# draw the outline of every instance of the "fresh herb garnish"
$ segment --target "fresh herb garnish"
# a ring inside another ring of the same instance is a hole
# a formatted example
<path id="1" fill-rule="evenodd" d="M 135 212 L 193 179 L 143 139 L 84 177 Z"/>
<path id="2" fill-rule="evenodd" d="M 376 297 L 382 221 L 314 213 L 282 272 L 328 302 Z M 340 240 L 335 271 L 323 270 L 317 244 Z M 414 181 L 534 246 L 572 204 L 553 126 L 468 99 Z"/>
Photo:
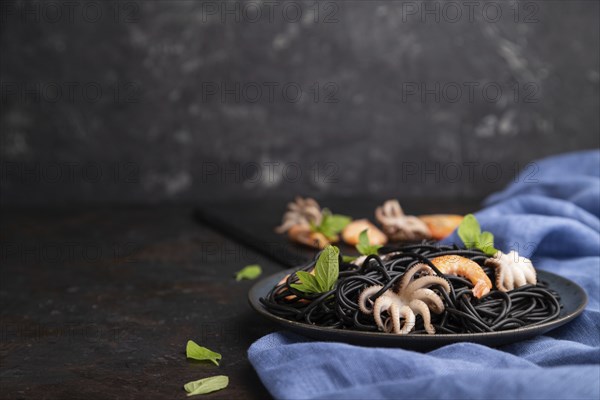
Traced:
<path id="1" fill-rule="evenodd" d="M 187 392 L 187 396 L 190 396 L 202 394 L 206 394 L 221 390 L 227 387 L 229 382 L 229 377 L 222 375 L 210 377 L 194 381 L 189 382 L 184 385 L 185 392 Z"/>
<path id="2" fill-rule="evenodd" d="M 358 257 L 343 255 L 342 258 L 343 262 L 348 263 L 350 263 L 356 260 Z"/>
<path id="3" fill-rule="evenodd" d="M 324 293 L 332 290 L 336 283 L 339 275 L 339 249 L 335 246 L 328 245 L 322 252 L 317 260 L 314 272 L 314 275 L 304 271 L 295 272 L 302 284 L 290 284 L 295 289 L 307 293 Z"/>
<path id="4" fill-rule="evenodd" d="M 326 238 L 330 240 L 334 240 L 339 233 L 352 221 L 352 218 L 350 217 L 338 214 L 333 214 L 327 209 L 322 210 L 322 216 L 321 223 L 318 225 L 311 223 L 311 230 L 314 232 L 318 232 L 323 234 Z"/>
<path id="5" fill-rule="evenodd" d="M 458 228 L 458 235 L 468 249 L 476 248 L 482 251 L 489 256 L 495 255 L 498 250 L 494 248 L 494 237 L 492 233 L 487 231 L 481 232 L 481 228 L 479 223 L 473 214 L 467 214 L 464 218 Z"/>
<path id="6" fill-rule="evenodd" d="M 192 340 L 188 340 L 186 348 L 186 354 L 187 358 L 203 361 L 210 361 L 219 366 L 219 361 L 222 357 L 221 354 L 212 351 L 204 347 L 200 346 L 193 341 Z"/>
<path id="7" fill-rule="evenodd" d="M 241 270 L 236 273 L 236 281 L 239 281 L 243 279 L 251 280 L 255 279 L 259 276 L 261 275 L 262 271 L 261 266 L 256 264 L 254 265 L 248 265 Z"/>
<path id="8" fill-rule="evenodd" d="M 369 240 L 368 233 L 368 229 L 365 229 L 360 233 L 359 238 L 359 242 L 356 246 L 356 248 L 361 254 L 366 256 L 373 255 L 377 255 L 379 249 L 383 246 L 379 245 L 371 245 Z"/>

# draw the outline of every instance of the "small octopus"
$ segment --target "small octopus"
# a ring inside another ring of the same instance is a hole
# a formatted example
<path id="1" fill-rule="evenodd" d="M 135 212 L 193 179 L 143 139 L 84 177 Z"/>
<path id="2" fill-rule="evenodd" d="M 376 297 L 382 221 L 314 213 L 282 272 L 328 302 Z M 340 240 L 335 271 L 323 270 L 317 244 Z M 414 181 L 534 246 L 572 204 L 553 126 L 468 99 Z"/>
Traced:
<path id="1" fill-rule="evenodd" d="M 368 315 L 372 314 L 379 329 L 387 333 L 408 334 L 415 326 L 416 314 L 423 318 L 425 330 L 429 334 L 435 334 L 435 329 L 431 323 L 430 311 L 438 314 L 444 311 L 445 307 L 440 296 L 433 291 L 430 287 L 435 285 L 446 293 L 450 291 L 450 286 L 447 280 L 439 276 L 435 276 L 429 266 L 419 263 L 409 268 L 402 277 L 396 290 L 388 289 L 373 302 L 370 298 L 384 288 L 380 285 L 375 285 L 365 288 L 359 296 L 358 303 L 361 312 Z M 386 311 L 388 315 L 384 322 L 381 315 Z M 417 278 L 413 279 L 416 273 L 426 273 Z M 372 304 L 371 308 L 367 307 L 367 303 Z M 403 325 L 401 319 L 405 320 Z"/>
<path id="2" fill-rule="evenodd" d="M 322 217 L 322 212 L 320 207 L 316 200 L 309 198 L 296 197 L 293 202 L 288 203 L 286 212 L 283 217 L 282 224 L 276 228 L 276 232 L 283 233 L 295 226 L 303 226 L 310 227 L 311 223 L 318 225 L 321 223 Z"/>
<path id="3" fill-rule="evenodd" d="M 398 201 L 396 200 L 388 200 L 381 206 L 376 209 L 375 214 L 377 221 L 382 225 L 383 230 L 390 240 L 395 241 L 417 241 L 431 238 L 431 233 L 427 225 L 417 217 L 405 215 Z"/>
<path id="4" fill-rule="evenodd" d="M 293 241 L 312 247 L 320 249 L 324 248 L 329 244 L 329 240 L 321 233 L 311 231 L 311 224 L 320 225 L 323 218 L 323 214 L 320 206 L 314 199 L 308 198 L 296 197 L 295 201 L 288 203 L 287 210 L 283 217 L 282 224 L 274 229 L 278 233 L 283 233 L 287 232 L 289 238 Z"/>
<path id="5" fill-rule="evenodd" d="M 501 291 L 506 292 L 527 284 L 535 285 L 537 281 L 536 271 L 532 263 L 528 258 L 522 257 L 516 252 L 512 251 L 507 254 L 498 251 L 493 258 L 486 259 L 485 265 L 495 268 L 496 282 L 496 287 Z"/>

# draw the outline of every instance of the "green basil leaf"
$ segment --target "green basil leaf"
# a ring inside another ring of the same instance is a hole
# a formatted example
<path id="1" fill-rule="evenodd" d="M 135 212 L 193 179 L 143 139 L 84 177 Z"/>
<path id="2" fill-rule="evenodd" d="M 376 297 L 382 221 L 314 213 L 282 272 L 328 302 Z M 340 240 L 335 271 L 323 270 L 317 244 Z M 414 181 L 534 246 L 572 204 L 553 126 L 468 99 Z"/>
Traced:
<path id="1" fill-rule="evenodd" d="M 313 293 L 318 293 L 317 289 L 312 286 L 311 286 L 304 284 L 290 284 L 290 288 L 291 287 L 299 291 L 310 294 Z"/>
<path id="2" fill-rule="evenodd" d="M 363 250 L 366 251 L 362 254 L 365 255 L 376 255 L 378 254 L 378 250 L 383 246 L 380 245 L 372 245 L 367 248 Z"/>
<path id="3" fill-rule="evenodd" d="M 477 220 L 473 214 L 466 215 L 458 228 L 457 234 L 463 242 L 466 248 L 477 248 L 479 239 L 481 233 L 481 229 L 479 224 Z"/>
<path id="4" fill-rule="evenodd" d="M 383 247 L 380 245 L 371 245 L 368 237 L 367 228 L 360 233 L 359 238 L 359 242 L 356 246 L 356 249 L 363 255 L 377 255 L 379 248 Z"/>
<path id="5" fill-rule="evenodd" d="M 324 225 L 320 227 L 318 231 L 324 235 L 328 240 L 332 241 L 336 239 L 336 235 L 337 235 L 336 231 L 332 229 L 328 225 Z"/>
<path id="6" fill-rule="evenodd" d="M 332 214 L 328 219 L 328 223 L 331 229 L 335 231 L 337 233 L 336 234 L 342 231 L 352 220 L 352 218 L 344 215 L 336 214 Z"/>
<path id="7" fill-rule="evenodd" d="M 487 231 L 483 232 L 482 232 L 480 236 L 478 242 L 479 240 L 478 248 L 488 255 L 491 256 L 495 255 L 498 250 L 494 248 L 494 237 L 492 233 Z"/>
<path id="8" fill-rule="evenodd" d="M 337 214 L 333 214 L 327 209 L 322 210 L 322 218 L 321 223 L 317 226 L 311 223 L 311 229 L 316 232 L 320 232 L 329 239 L 333 239 L 338 234 L 350 223 L 352 219 L 347 216 Z"/>
<path id="9" fill-rule="evenodd" d="M 315 276 L 308 272 L 304 271 L 297 271 L 296 273 L 301 283 L 310 286 L 315 289 L 317 290 L 319 289 L 319 285 L 317 280 Z"/>
<path id="10" fill-rule="evenodd" d="M 315 277 L 311 274 L 305 271 L 297 271 L 296 274 L 300 280 L 301 284 L 291 284 L 290 286 L 297 290 L 307 293 L 320 293 L 320 287 Z"/>
<path id="11" fill-rule="evenodd" d="M 192 340 L 188 340 L 186 348 L 186 354 L 187 358 L 203 361 L 210 361 L 218 366 L 219 364 L 218 360 L 222 358 L 221 354 L 212 351 L 204 347 L 200 346 L 193 341 Z"/>
<path id="12" fill-rule="evenodd" d="M 356 260 L 358 257 L 349 256 L 345 255 L 343 255 L 342 258 L 343 262 L 348 263 L 350 263 Z"/>
<path id="13" fill-rule="evenodd" d="M 368 247 L 369 247 L 370 243 L 368 235 L 368 229 L 364 229 L 359 235 L 359 241 L 358 245 L 365 248 Z"/>
<path id="14" fill-rule="evenodd" d="M 315 268 L 315 274 L 313 275 L 305 271 L 297 271 L 296 274 L 302 284 L 291 284 L 290 286 L 297 290 L 307 293 L 323 293 L 332 290 L 336 283 L 339 275 L 339 250 L 336 246 L 328 246 L 322 251 L 317 260 Z"/>
<path id="15" fill-rule="evenodd" d="M 365 246 L 360 243 L 356 245 L 356 249 L 358 250 L 361 255 L 368 255 L 369 249 L 370 251 L 370 246 L 368 245 Z"/>
<path id="16" fill-rule="evenodd" d="M 187 396 L 190 396 L 202 394 L 206 394 L 221 390 L 227 387 L 229 383 L 229 377 L 222 375 L 220 375 L 189 382 L 184 385 L 184 390 L 188 393 Z"/>
<path id="17" fill-rule="evenodd" d="M 315 288 L 311 286 L 304 284 L 290 284 L 290 288 L 291 287 L 299 291 L 309 294 L 318 293 L 318 290 Z"/>
<path id="18" fill-rule="evenodd" d="M 486 255 L 493 256 L 497 251 L 494 247 L 494 235 L 490 232 L 481 232 L 481 228 L 479 223 L 473 214 L 466 215 L 458 228 L 458 234 L 467 249 L 475 248 L 483 251 Z"/>
<path id="19" fill-rule="evenodd" d="M 338 279 L 339 273 L 339 249 L 335 246 L 328 245 L 322 252 L 317 260 L 315 268 L 315 277 L 319 285 L 322 292 L 326 292 L 332 289 Z"/>
<path id="20" fill-rule="evenodd" d="M 245 267 L 241 270 L 236 273 L 236 281 L 239 281 L 243 279 L 253 280 L 260 276 L 262 272 L 261 266 L 256 264 L 254 265 L 249 265 Z"/>

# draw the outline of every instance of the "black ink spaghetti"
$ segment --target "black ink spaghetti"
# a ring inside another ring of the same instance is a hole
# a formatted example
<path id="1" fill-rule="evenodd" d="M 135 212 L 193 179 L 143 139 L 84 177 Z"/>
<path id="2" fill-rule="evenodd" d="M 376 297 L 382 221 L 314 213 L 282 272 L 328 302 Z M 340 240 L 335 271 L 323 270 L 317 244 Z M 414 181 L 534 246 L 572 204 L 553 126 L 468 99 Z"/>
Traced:
<path id="1" fill-rule="evenodd" d="M 479 250 L 466 250 L 453 246 L 443 246 L 430 243 L 423 243 L 398 249 L 390 248 L 381 249 L 378 256 L 368 256 L 361 267 L 340 261 L 339 279 L 334 289 L 326 293 L 308 294 L 295 289 L 289 285 L 299 282 L 296 274 L 291 274 L 274 287 L 261 302 L 272 314 L 288 319 L 325 327 L 366 331 L 378 331 L 373 315 L 364 314 L 359 308 L 358 299 L 361 292 L 366 288 L 376 285 L 384 287 L 370 299 L 374 301 L 388 289 L 394 289 L 407 270 L 419 263 L 426 264 L 438 275 L 447 279 L 450 284 L 450 292 L 431 287 L 433 291 L 442 298 L 445 308 L 440 314 L 431 314 L 431 323 L 437 334 L 453 334 L 495 332 L 521 328 L 550 321 L 558 317 L 562 308 L 559 295 L 541 281 L 535 285 L 527 284 L 506 292 L 498 290 L 495 285 L 490 292 L 477 299 L 472 293 L 473 285 L 470 281 L 458 276 L 442 274 L 430 260 L 438 256 L 451 255 L 465 257 L 480 265 L 492 282 L 496 282 L 494 269 L 483 265 L 489 257 Z M 416 324 L 410 334 L 426 334 L 422 317 L 417 316 Z M 315 260 L 300 269 L 308 272 L 314 268 Z"/>

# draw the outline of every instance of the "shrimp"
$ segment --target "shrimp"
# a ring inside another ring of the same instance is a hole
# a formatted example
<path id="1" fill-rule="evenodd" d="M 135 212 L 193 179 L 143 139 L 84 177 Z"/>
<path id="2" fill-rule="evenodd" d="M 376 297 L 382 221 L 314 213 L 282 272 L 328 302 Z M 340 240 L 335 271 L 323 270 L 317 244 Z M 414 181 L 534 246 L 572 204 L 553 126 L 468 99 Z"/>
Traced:
<path id="1" fill-rule="evenodd" d="M 480 266 L 475 262 L 467 258 L 455 255 L 446 255 L 433 258 L 431 261 L 442 273 L 450 275 L 462 276 L 472 282 L 474 286 L 472 290 L 475 297 L 480 298 L 489 292 L 492 288 L 492 284 L 489 278 Z"/>
<path id="2" fill-rule="evenodd" d="M 309 226 L 299 225 L 293 225 L 288 231 L 288 236 L 291 240 L 304 245 L 315 248 L 320 249 L 327 247 L 331 242 L 322 234 L 318 232 L 313 232 Z"/>
<path id="3" fill-rule="evenodd" d="M 459 226 L 463 219 L 463 216 L 459 215 L 445 214 L 435 214 L 431 215 L 422 215 L 417 217 L 426 224 L 430 231 L 432 239 L 440 240 L 448 236 Z"/>
<path id="4" fill-rule="evenodd" d="M 368 238 L 371 245 L 385 245 L 387 241 L 387 236 L 376 227 L 376 226 L 366 219 L 360 219 L 349 223 L 342 231 L 342 239 L 348 244 L 353 246 L 358 245 L 360 233 L 366 229 Z"/>

